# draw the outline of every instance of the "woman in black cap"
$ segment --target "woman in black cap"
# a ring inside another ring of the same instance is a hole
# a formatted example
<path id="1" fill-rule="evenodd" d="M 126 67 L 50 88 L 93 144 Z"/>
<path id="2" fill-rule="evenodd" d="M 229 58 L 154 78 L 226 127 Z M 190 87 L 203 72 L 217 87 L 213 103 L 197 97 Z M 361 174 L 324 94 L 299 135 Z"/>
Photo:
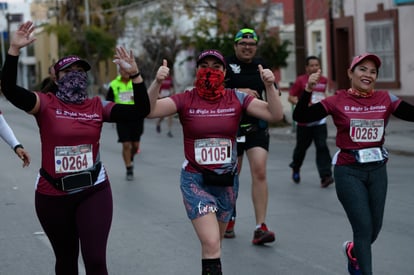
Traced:
<path id="1" fill-rule="evenodd" d="M 38 125 L 41 139 L 42 165 L 36 183 L 35 202 L 36 212 L 42 226 L 52 245 L 56 258 L 55 269 L 56 275 L 71 274 L 78 274 L 78 259 L 80 246 L 87 275 L 103 275 L 108 274 L 106 263 L 106 247 L 112 219 L 113 207 L 111 188 L 106 170 L 100 159 L 99 151 L 101 130 L 104 122 L 128 121 L 145 117 L 150 109 L 148 94 L 132 52 L 121 47 L 117 48 L 114 62 L 128 72 L 132 80 L 135 100 L 135 105 L 123 105 L 101 100 L 98 96 L 88 99 L 87 90 L 88 77 L 86 72 L 91 68 L 88 62 L 76 56 L 65 56 L 54 65 L 57 85 L 56 93 L 32 92 L 16 85 L 17 66 L 20 49 L 34 42 L 35 38 L 31 35 L 36 27 L 29 21 L 21 25 L 11 39 L 7 56 L 4 64 L 1 85 L 3 93 L 12 104 L 34 116 Z"/>

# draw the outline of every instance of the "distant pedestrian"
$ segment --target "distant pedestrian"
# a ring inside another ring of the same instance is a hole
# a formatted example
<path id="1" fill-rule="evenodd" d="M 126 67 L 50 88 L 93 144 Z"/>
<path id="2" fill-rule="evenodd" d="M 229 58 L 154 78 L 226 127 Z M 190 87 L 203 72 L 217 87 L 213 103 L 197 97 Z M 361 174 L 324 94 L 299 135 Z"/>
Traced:
<path id="1" fill-rule="evenodd" d="M 298 122 L 296 126 L 296 145 L 293 154 L 293 160 L 289 165 L 292 169 L 292 178 L 295 183 L 299 183 L 301 179 L 300 176 L 300 170 L 306 155 L 307 150 L 313 141 L 316 149 L 316 163 L 320 179 L 321 188 L 326 188 L 335 181 L 332 179 L 331 158 L 327 142 L 328 131 L 327 129 L 326 118 L 322 118 L 321 120 L 309 123 L 302 123 Z M 305 66 L 306 73 L 297 78 L 290 90 L 288 100 L 294 105 L 296 105 L 303 92 L 308 81 L 309 76 L 321 69 L 319 57 L 314 56 L 306 57 Z M 321 76 L 318 83 L 314 86 L 309 104 L 314 104 L 325 98 L 328 85 L 328 78 Z"/>
<path id="2" fill-rule="evenodd" d="M 116 126 L 118 138 L 118 142 L 122 143 L 122 155 L 126 171 L 126 179 L 131 182 L 134 178 L 134 157 L 140 150 L 141 137 L 144 130 L 144 118 L 140 118 L 133 121 L 120 121 L 116 123 Z M 113 80 L 110 83 L 106 98 L 106 100 L 120 104 L 133 105 L 135 101 L 133 95 L 133 84 L 132 80 L 135 76 L 130 76 L 122 67 L 118 66 L 119 75 Z"/>
<path id="3" fill-rule="evenodd" d="M 311 74 L 309 78 L 303 94 L 295 108 L 293 115 L 294 120 L 301 122 L 310 122 L 319 120 L 330 114 L 337 129 L 336 144 L 340 150 L 334 155 L 334 174 L 337 196 L 345 211 L 353 230 L 353 241 L 344 241 L 343 248 L 348 261 L 348 273 L 355 275 L 373 275 L 371 245 L 376 241 L 382 226 L 388 181 L 386 167 L 388 152 L 384 146 L 385 128 L 392 114 L 401 119 L 414 122 L 414 106 L 407 103 L 388 91 L 373 89 L 376 83 L 381 62 L 380 58 L 374 54 L 366 53 L 354 58 L 348 69 L 348 77 L 351 81 L 351 87 L 346 90 L 339 90 L 332 96 L 328 97 L 313 105 L 309 105 L 312 93 L 321 76 L 321 71 Z"/>
<path id="4" fill-rule="evenodd" d="M 268 69 L 263 69 L 262 64 L 257 64 L 258 75 L 262 81 L 268 102 L 263 101 L 234 89 L 225 89 L 224 80 L 226 65 L 224 58 L 218 50 L 206 50 L 201 53 L 197 59 L 195 87 L 190 90 L 157 100 L 162 82 L 170 73 L 165 59 L 149 89 L 151 108 L 150 118 L 162 117 L 178 113 L 180 122 L 183 128 L 185 161 L 182 165 L 180 185 L 184 203 L 187 214 L 192 223 L 201 244 L 202 270 L 202 275 L 221 275 L 221 248 L 225 230 L 233 212 L 238 190 L 236 135 L 238 130 L 238 125 L 243 113 L 268 121 L 280 121 L 283 116 L 283 109 L 278 92 L 274 85 L 275 78 L 273 73 Z"/>

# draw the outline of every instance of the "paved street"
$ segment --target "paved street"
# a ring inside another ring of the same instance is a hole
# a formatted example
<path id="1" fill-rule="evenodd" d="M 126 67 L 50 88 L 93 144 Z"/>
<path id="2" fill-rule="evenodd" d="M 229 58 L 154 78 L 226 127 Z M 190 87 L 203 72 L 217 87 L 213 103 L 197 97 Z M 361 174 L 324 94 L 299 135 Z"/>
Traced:
<path id="1" fill-rule="evenodd" d="M 125 172 L 121 156 L 121 145 L 116 142 L 117 138 L 115 128 L 112 124 L 105 124 L 102 135 L 101 156 L 111 178 L 114 204 L 114 214 L 107 255 L 110 274 L 121 275 L 139 274 L 146 275 L 187 275 L 201 274 L 200 245 L 189 220 L 186 216 L 179 189 L 179 173 L 183 157 L 181 129 L 178 124 L 178 120 L 174 120 L 173 139 L 166 136 L 166 122 L 162 124 L 164 131 L 160 134 L 155 133 L 155 120 L 147 120 L 140 153 L 135 160 L 135 180 L 131 182 L 125 181 Z M 248 163 L 245 159 L 241 180 L 241 185 L 237 207 L 236 239 L 224 240 L 222 262 L 224 275 L 326 275 L 347 274 L 345 258 L 341 250 L 342 242 L 352 238 L 351 231 L 343 210 L 336 197 L 334 186 L 321 190 L 314 160 L 314 148 L 309 149 L 302 171 L 302 182 L 298 185 L 291 182 L 289 164 L 295 140 L 289 135 L 273 134 L 271 140 L 268 169 L 270 199 L 268 209 L 268 226 L 276 232 L 276 242 L 266 246 L 252 246 L 251 241 L 255 224 L 250 194 L 250 179 Z M 34 183 L 40 163 L 40 149 L 38 131 L 34 118 L 13 107 L 0 96 L 0 109 L 20 140 L 31 153 L 32 163 L 30 167 L 23 169 L 18 159 L 4 142 L 0 142 L 1 163 L 0 206 L 0 275 L 53 275 L 54 256 L 49 243 L 43 233 L 34 211 Z M 388 168 L 389 180 L 389 190 L 383 229 L 373 248 L 374 275 L 398 274 L 403 275 L 414 274 L 413 250 L 414 244 L 414 211 L 413 156 L 391 151 Z M 413 147 L 414 141 L 402 146 Z M 331 141 L 331 154 L 336 150 Z M 289 131 L 280 128 L 278 132 Z"/>

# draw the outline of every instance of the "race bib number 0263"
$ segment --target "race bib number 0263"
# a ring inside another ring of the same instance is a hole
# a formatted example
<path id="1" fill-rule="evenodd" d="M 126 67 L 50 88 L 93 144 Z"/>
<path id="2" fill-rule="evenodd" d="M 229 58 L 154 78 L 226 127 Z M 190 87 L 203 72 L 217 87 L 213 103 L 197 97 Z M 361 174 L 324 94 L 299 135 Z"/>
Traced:
<path id="1" fill-rule="evenodd" d="M 92 145 L 86 144 L 87 145 L 67 146 L 61 146 L 55 147 L 55 172 L 58 173 L 79 172 L 93 167 L 93 160 Z"/>
<path id="2" fill-rule="evenodd" d="M 384 119 L 376 119 L 372 120 L 366 119 L 351 119 L 350 124 L 350 138 L 355 142 L 376 142 L 381 141 L 384 133 Z"/>
<path id="3" fill-rule="evenodd" d="M 231 159 L 232 145 L 231 140 L 222 138 L 209 138 L 207 139 L 200 139 L 195 141 L 194 145 L 195 155 L 195 159 L 198 164 L 219 164 L 230 163 Z"/>

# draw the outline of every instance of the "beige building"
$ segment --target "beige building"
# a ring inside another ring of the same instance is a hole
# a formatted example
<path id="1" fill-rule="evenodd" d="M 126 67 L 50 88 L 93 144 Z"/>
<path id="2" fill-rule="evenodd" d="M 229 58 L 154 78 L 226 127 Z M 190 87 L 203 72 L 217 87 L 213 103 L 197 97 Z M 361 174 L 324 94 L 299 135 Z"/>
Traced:
<path id="1" fill-rule="evenodd" d="M 36 83 L 40 83 L 44 78 L 46 78 L 49 74 L 48 68 L 55 63 L 58 59 L 58 44 L 57 37 L 53 33 L 49 34 L 45 31 L 44 26 L 48 24 L 57 24 L 57 18 L 56 9 L 54 1 L 33 1 L 30 7 L 31 20 L 38 26 L 36 34 L 37 41 L 34 44 L 34 50 L 36 58 L 36 73 L 37 71 Z"/>
<path id="2" fill-rule="evenodd" d="M 376 53 L 382 60 L 382 65 L 379 72 L 379 79 L 376 85 L 376 89 L 381 89 L 388 90 L 409 101 L 414 104 L 414 55 L 412 50 L 414 47 L 414 38 L 413 34 L 414 20 L 414 0 L 372 0 L 368 1 L 348 0 L 333 0 L 334 9 L 333 13 L 334 52 L 333 57 L 335 61 L 335 77 L 339 87 L 345 87 L 349 84 L 346 75 L 346 71 L 352 56 L 366 52 Z"/>

